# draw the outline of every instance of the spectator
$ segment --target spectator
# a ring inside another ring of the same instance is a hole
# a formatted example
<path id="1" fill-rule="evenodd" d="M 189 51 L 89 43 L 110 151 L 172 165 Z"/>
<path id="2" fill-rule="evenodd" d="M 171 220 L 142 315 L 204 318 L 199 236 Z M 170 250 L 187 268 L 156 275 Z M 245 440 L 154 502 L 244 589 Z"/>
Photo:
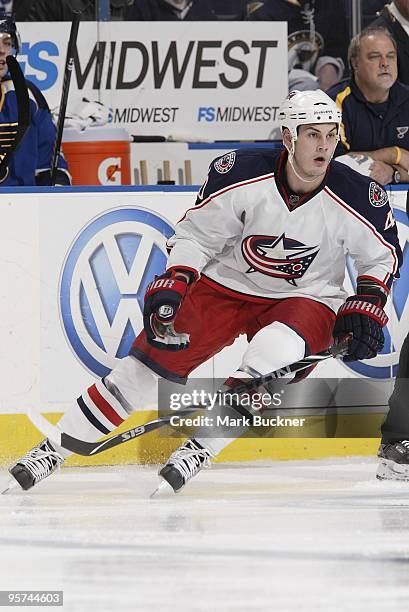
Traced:
<path id="1" fill-rule="evenodd" d="M 5 177 L 1 183 L 2 186 L 51 185 L 51 175 L 50 171 L 56 133 L 56 128 L 52 120 L 51 114 L 45 99 L 39 90 L 27 80 L 30 100 L 30 117 L 31 123 L 18 147 L 10 159 Z M 0 72 L 2 96 L 3 96 L 0 113 L 0 133 L 3 142 L 10 137 L 10 126 L 17 125 L 18 119 L 18 112 L 13 83 L 8 74 L 8 68 L 6 62 L 6 57 L 12 54 L 13 46 L 17 54 L 20 48 L 20 40 L 13 18 L 3 18 L 0 22 Z M 60 155 L 58 162 L 57 179 L 57 184 L 70 185 L 70 176 L 64 158 Z"/>
<path id="2" fill-rule="evenodd" d="M 21 21 L 25 20 L 28 14 L 30 8 L 32 4 L 32 0 L 0 0 L 0 12 L 3 14 L 13 14 L 16 21 Z"/>
<path id="3" fill-rule="evenodd" d="M 247 14 L 248 0 L 208 0 L 208 2 L 212 2 L 215 12 L 217 19 L 222 21 L 229 20 L 244 20 Z"/>
<path id="4" fill-rule="evenodd" d="M 386 0 L 364 0 L 360 2 L 360 7 L 361 25 L 358 30 L 362 30 L 370 25 L 377 17 L 386 3 Z M 348 30 L 351 38 L 358 32 L 352 32 L 353 24 L 353 13 L 355 13 L 354 6 L 356 0 L 342 0 L 344 7 L 344 11 L 347 17 Z M 354 24 L 355 28 L 359 24 Z"/>
<path id="5" fill-rule="evenodd" d="M 361 5 L 361 12 L 362 10 L 361 19 L 361 29 L 364 29 L 370 25 L 371 25 L 374 20 L 378 16 L 380 12 L 384 7 L 386 0 L 364 0 Z M 352 0 L 347 0 L 350 6 L 350 12 L 352 9 Z"/>
<path id="6" fill-rule="evenodd" d="M 397 62 L 396 43 L 387 29 L 379 27 L 375 28 L 370 27 L 364 30 L 351 41 L 349 49 L 349 59 L 352 71 L 352 78 L 332 88 L 328 92 L 342 110 L 343 122 L 341 132 L 341 139 L 336 151 L 336 155 L 354 152 L 356 154 L 364 153 L 373 160 L 369 173 L 371 177 L 383 184 L 405 182 L 409 182 L 409 87 L 397 81 Z"/>
<path id="7" fill-rule="evenodd" d="M 81 11 L 81 20 L 98 20 L 98 14 L 95 0 L 90 0 L 90 3 L 86 0 L 35 0 L 29 3 L 32 5 L 24 20 L 29 21 L 71 21 L 73 16 L 73 8 Z M 111 19 L 116 20 L 123 19 L 125 8 L 131 4 L 133 0 L 111 0 L 110 5 L 111 15 Z"/>
<path id="8" fill-rule="evenodd" d="M 191 21 L 210 20 L 212 21 L 217 19 L 216 12 L 212 4 L 204 0 L 134 0 L 133 4 L 129 7 L 125 14 L 125 20 L 151 21 L 171 21 L 184 20 Z"/>
<path id="9" fill-rule="evenodd" d="M 377 472 L 377 478 L 383 480 L 394 480 L 409 481 L 409 412 L 407 408 L 409 393 L 409 332 L 405 338 L 401 349 L 398 368 L 393 391 L 389 399 L 389 411 L 381 428 L 382 438 L 378 454 L 381 459 Z M 406 206 L 406 211 L 409 219 L 409 200 L 407 195 Z M 398 467 L 393 461 L 400 457 Z"/>
<path id="10" fill-rule="evenodd" d="M 144 21 L 153 20 L 244 20 L 247 9 L 247 0 L 192 0 L 110 0 L 111 19 L 139 20 Z M 26 1 L 28 8 L 33 5 L 30 11 L 26 10 L 22 19 L 33 21 L 72 21 L 72 4 L 81 5 L 80 0 L 61 0 L 57 2 L 53 0 L 37 0 L 33 3 L 27 0 L 23 0 L 23 5 Z M 98 20 L 95 0 L 91 0 L 89 4 L 84 0 L 83 4 L 85 9 L 82 13 L 82 20 Z"/>
<path id="11" fill-rule="evenodd" d="M 375 26 L 382 26 L 388 29 L 394 38 L 397 44 L 398 64 L 398 76 L 400 81 L 409 85 L 409 0 L 396 0 L 390 4 L 385 6 L 377 19 L 370 25 Z"/>
<path id="12" fill-rule="evenodd" d="M 248 20 L 288 21 L 289 47 L 289 89 L 326 89 L 338 82 L 344 73 L 348 36 L 346 17 L 344 9 L 340 10 L 339 2 L 332 0 L 300 0 L 296 2 L 289 0 L 265 0 L 261 2 L 253 2 L 249 4 L 249 11 Z"/>

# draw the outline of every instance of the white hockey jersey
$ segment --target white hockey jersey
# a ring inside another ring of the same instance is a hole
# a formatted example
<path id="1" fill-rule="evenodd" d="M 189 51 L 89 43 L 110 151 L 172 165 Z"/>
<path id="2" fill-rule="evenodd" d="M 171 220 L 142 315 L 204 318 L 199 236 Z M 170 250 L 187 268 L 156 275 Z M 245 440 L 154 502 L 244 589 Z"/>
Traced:
<path id="1" fill-rule="evenodd" d="M 167 242 L 171 250 L 167 268 L 182 266 L 192 268 L 218 285 L 221 291 L 234 292 L 238 295 L 268 298 L 305 297 L 322 302 L 336 312 L 347 296 L 343 287 L 347 253 L 354 259 L 358 277 L 371 278 L 389 289 L 393 280 L 397 276 L 402 256 L 398 241 L 396 225 L 386 192 L 378 183 L 335 161 L 331 162 L 323 182 L 318 189 L 297 199 L 296 194 L 289 195 L 284 173 L 287 154 L 264 149 L 243 149 L 229 153 L 211 163 L 207 179 L 199 192 L 195 207 L 189 210 L 176 226 L 176 234 Z"/>

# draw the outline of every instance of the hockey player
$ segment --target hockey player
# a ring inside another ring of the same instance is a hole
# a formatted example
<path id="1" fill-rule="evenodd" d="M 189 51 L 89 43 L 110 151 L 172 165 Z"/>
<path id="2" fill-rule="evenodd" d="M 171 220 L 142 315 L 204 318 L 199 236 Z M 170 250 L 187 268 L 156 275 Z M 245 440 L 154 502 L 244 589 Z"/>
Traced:
<path id="1" fill-rule="evenodd" d="M 409 481 L 409 413 L 408 409 L 409 387 L 409 332 L 403 343 L 401 350 L 397 374 L 393 391 L 389 401 L 389 411 L 381 428 L 382 438 L 378 454 L 381 459 L 377 472 L 377 478 L 381 480 L 394 480 Z M 406 211 L 409 218 L 409 196 L 407 196 L 406 205 Z"/>
<path id="2" fill-rule="evenodd" d="M 382 438 L 378 454 L 381 460 L 377 470 L 377 478 L 381 480 L 394 480 L 409 481 L 409 414 L 408 409 L 409 387 L 409 333 L 403 343 L 400 356 L 398 370 L 393 392 L 389 400 L 389 412 L 381 428 Z"/>
<path id="3" fill-rule="evenodd" d="M 30 125 L 16 150 L 11 156 L 8 166 L 8 171 L 1 182 L 0 186 L 18 186 L 51 185 L 51 174 L 50 170 L 56 133 L 56 128 L 46 101 L 43 95 L 34 84 L 26 79 L 30 100 Z M 0 76 L 1 98 L 2 102 L 0 108 L 0 154 L 3 146 L 10 144 L 10 132 L 12 127 L 18 124 L 18 112 L 16 96 L 13 83 L 8 74 L 8 69 L 5 58 L 14 52 L 17 56 L 21 46 L 19 34 L 11 17 L 0 17 Z M 56 183 L 60 185 L 70 185 L 71 179 L 65 159 L 59 155 Z M 3 153 L 8 149 L 3 148 Z"/>
<path id="4" fill-rule="evenodd" d="M 144 329 L 135 341 L 129 355 L 120 361 L 110 374 L 89 387 L 58 423 L 62 430 L 78 438 L 93 441 L 113 430 L 134 410 L 155 405 L 157 377 L 183 383 L 193 369 L 245 332 L 249 342 L 239 369 L 225 384 L 232 387 L 238 379 L 258 377 L 328 347 L 333 339 L 351 335 L 346 360 L 373 358 L 382 348 L 384 341 L 382 329 L 388 319 L 383 309 L 393 280 L 398 274 L 401 257 L 395 222 L 384 190 L 380 185 L 331 159 L 338 140 L 341 116 L 334 102 L 320 90 L 305 92 L 291 92 L 280 108 L 279 118 L 285 149 L 281 153 L 258 149 L 233 151 L 215 160 L 197 198 L 196 206 L 186 212 L 169 243 L 171 249 L 166 272 L 151 282 L 145 297 Z M 161 478 L 177 492 L 231 440 L 213 439 L 190 439 L 174 452 L 160 472 Z M 23 489 L 28 489 L 54 471 L 70 453 L 46 439 L 10 467 L 10 472 Z M 356 294 L 348 297 L 343 287 L 346 252 L 354 259 L 358 273 Z"/>

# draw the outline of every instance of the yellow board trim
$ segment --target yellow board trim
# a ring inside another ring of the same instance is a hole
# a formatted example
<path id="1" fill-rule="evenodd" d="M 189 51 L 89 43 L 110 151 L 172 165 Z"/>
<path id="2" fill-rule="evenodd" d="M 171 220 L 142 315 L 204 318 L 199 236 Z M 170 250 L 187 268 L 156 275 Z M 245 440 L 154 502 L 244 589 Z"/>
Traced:
<path id="1" fill-rule="evenodd" d="M 218 461 L 236 461 L 314 459 L 335 456 L 366 455 L 375 455 L 379 444 L 379 438 L 276 438 L 243 438 L 233 441 L 218 457 Z M 67 460 L 66 465 L 79 466 L 126 464 L 159 464 L 165 462 L 171 452 L 181 444 L 181 438 L 168 437 L 163 429 L 142 436 L 127 444 L 122 445 L 93 457 L 72 456 Z M 25 415 L 21 414 L 0 415 L 0 467 L 7 467 L 41 440 L 42 436 Z M 136 412 L 117 431 L 131 428 L 156 418 L 157 412 Z M 349 415 L 348 419 L 353 419 L 358 429 L 365 420 L 365 431 L 368 431 L 368 418 L 372 427 L 377 431 L 384 415 L 373 414 L 369 415 Z M 323 423 L 322 419 L 318 419 L 309 433 L 319 435 Z M 61 413 L 45 414 L 53 424 L 61 418 Z"/>
<path id="2" fill-rule="evenodd" d="M 345 99 L 347 97 L 351 94 L 351 90 L 348 85 L 345 89 L 338 93 L 335 101 L 342 113 L 342 106 Z M 345 134 L 345 127 L 343 122 L 341 122 L 340 127 L 340 138 L 343 145 L 350 151 L 350 145 L 347 140 Z"/>

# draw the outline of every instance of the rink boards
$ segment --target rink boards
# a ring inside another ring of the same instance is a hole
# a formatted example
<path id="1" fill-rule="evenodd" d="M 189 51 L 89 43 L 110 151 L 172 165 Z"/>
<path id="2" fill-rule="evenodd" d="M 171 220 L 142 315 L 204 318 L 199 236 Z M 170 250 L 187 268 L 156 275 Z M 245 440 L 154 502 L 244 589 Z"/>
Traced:
<path id="1" fill-rule="evenodd" d="M 166 261 L 165 243 L 183 212 L 194 204 L 195 192 L 189 188 L 79 188 L 10 193 L 5 189 L 0 201 L 0 224 L 2 236 L 0 243 L 0 302 L 2 335 L 0 417 L 0 464 L 5 464 L 39 440 L 39 435 L 26 416 L 29 410 L 39 410 L 55 421 L 85 388 L 112 368 L 116 359 L 126 355 L 133 337 L 142 327 L 141 306 L 147 282 L 153 275 L 161 272 Z M 220 456 L 221 460 L 283 459 L 373 453 L 377 445 L 376 438 L 344 438 L 330 439 L 316 438 L 243 439 L 232 442 Z M 332 360 L 320 366 L 320 376 L 332 378 L 389 379 L 391 385 L 400 347 L 409 327 L 407 304 L 407 288 L 400 283 L 397 298 L 391 307 L 388 335 L 394 346 L 377 358 L 354 370 Z M 155 434 L 149 435 L 100 455 L 92 460 L 75 458 L 74 464 L 160 462 L 180 441 Z M 241 337 L 235 344 L 199 368 L 195 374 L 199 377 L 223 378 L 238 366 L 245 341 Z M 391 194 L 403 248 L 407 240 L 407 225 L 405 212 L 406 192 L 401 190 Z M 357 412 L 352 418 L 368 421 L 371 430 L 376 430 L 383 418 L 384 406 L 374 409 L 369 406 L 367 410 Z M 156 417 L 153 411 L 137 411 L 126 424 L 126 429 Z M 318 419 L 312 430 L 312 436 L 321 435 L 322 420 Z M 347 273 L 346 288 L 352 292 L 352 283 Z"/>

